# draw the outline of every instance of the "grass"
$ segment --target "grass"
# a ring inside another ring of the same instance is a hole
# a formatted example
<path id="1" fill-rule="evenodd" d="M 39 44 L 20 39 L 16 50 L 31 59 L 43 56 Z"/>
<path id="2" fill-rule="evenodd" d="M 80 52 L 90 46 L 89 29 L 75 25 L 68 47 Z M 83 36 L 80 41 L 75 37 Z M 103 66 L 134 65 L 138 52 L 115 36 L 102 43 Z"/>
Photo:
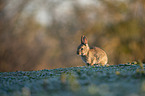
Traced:
<path id="1" fill-rule="evenodd" d="M 32 71 L 27 71 L 7 72 L 1 72 L 0 75 L 0 92 L 1 96 L 144 96 L 145 92 L 145 74 L 144 69 L 145 65 L 141 63 L 137 64 L 133 63 L 128 64 L 112 65 L 107 67 L 99 66 L 88 66 L 90 67 L 84 66 L 80 67 L 62 68 L 50 70 L 44 69 L 46 70 Z"/>

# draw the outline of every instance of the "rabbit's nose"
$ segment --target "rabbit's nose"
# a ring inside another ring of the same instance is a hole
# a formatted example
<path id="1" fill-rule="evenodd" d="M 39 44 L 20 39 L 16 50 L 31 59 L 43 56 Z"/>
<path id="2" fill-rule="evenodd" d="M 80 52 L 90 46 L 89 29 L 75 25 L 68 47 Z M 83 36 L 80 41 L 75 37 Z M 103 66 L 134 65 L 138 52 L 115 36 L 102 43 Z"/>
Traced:
<path id="1" fill-rule="evenodd" d="M 79 51 L 77 51 L 77 55 L 79 55 Z"/>
<path id="2" fill-rule="evenodd" d="M 82 54 L 78 51 L 77 50 L 77 55 L 81 55 Z"/>

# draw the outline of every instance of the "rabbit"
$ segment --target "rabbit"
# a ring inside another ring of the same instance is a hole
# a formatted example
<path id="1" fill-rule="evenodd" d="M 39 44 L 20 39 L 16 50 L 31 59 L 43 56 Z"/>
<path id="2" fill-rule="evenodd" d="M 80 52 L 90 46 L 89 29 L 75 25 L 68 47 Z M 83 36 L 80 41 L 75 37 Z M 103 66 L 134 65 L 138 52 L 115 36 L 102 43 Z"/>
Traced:
<path id="1" fill-rule="evenodd" d="M 91 66 L 95 64 L 101 65 L 102 66 L 107 65 L 108 60 L 107 55 L 103 50 L 97 47 L 90 48 L 88 44 L 88 42 L 87 37 L 83 35 L 81 38 L 81 43 L 78 47 L 77 52 L 77 54 L 81 56 L 81 59 L 85 62 L 87 66 L 91 65 Z"/>

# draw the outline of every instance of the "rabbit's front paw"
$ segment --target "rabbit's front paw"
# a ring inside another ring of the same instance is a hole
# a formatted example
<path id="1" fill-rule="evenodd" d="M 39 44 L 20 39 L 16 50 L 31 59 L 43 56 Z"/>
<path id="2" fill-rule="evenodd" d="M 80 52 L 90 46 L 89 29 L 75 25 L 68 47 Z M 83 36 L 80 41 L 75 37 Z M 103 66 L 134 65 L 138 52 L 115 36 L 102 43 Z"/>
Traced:
<path id="1" fill-rule="evenodd" d="M 91 64 L 90 63 L 86 63 L 87 66 L 91 66 Z"/>

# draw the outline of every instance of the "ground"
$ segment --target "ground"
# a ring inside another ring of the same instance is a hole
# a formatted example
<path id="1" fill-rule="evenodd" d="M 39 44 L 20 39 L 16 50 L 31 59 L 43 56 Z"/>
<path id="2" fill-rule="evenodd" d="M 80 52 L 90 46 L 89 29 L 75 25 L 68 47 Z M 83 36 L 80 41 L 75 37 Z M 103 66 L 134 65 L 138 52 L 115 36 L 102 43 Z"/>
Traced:
<path id="1" fill-rule="evenodd" d="M 78 67 L 62 68 L 49 70 L 45 69 L 46 70 L 32 71 L 27 71 L 7 72 L 0 72 L 0 92 L 1 96 L 144 96 L 145 92 L 145 74 L 144 70 L 145 64 L 127 63 L 129 64 L 125 64 L 106 66 L 84 66 Z"/>

